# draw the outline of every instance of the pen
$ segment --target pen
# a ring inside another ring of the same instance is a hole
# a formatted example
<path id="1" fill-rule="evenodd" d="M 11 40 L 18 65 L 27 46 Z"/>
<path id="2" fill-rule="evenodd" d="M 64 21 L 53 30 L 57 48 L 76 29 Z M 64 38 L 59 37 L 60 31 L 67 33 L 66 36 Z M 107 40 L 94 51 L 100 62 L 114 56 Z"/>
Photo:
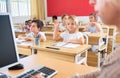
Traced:
<path id="1" fill-rule="evenodd" d="M 61 50 L 59 48 L 49 47 L 45 47 L 50 49 Z"/>

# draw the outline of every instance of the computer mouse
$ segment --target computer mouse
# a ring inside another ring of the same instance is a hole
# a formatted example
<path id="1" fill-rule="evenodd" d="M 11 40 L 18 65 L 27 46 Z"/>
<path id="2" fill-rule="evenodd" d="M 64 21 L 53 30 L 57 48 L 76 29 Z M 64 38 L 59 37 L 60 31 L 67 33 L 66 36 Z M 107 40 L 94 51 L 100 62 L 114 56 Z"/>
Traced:
<path id="1" fill-rule="evenodd" d="M 21 64 L 18 64 L 14 66 L 9 68 L 9 70 L 16 70 L 23 69 L 25 67 Z"/>

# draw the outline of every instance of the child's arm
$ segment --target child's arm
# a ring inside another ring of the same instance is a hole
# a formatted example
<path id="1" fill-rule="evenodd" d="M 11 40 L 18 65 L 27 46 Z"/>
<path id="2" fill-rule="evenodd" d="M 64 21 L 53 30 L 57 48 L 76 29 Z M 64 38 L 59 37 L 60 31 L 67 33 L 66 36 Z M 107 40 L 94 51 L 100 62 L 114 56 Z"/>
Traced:
<path id="1" fill-rule="evenodd" d="M 53 36 L 53 40 L 57 40 L 55 41 L 60 40 L 62 39 L 60 35 L 59 30 L 58 24 L 56 24 L 54 29 Z"/>
<path id="2" fill-rule="evenodd" d="M 102 28 L 100 24 L 95 23 L 96 28 L 98 32 L 102 32 Z"/>
<path id="3" fill-rule="evenodd" d="M 29 41 L 34 40 L 32 38 L 28 36 L 28 38 L 24 33 L 23 35 L 20 35 L 19 34 L 18 39 L 23 40 Z"/>
<path id="4" fill-rule="evenodd" d="M 88 31 L 88 26 L 87 26 L 83 29 L 83 33 L 84 32 Z"/>
<path id="5" fill-rule="evenodd" d="M 25 40 L 28 41 L 33 41 L 33 38 L 31 37 L 25 37 Z"/>
<path id="6" fill-rule="evenodd" d="M 18 35 L 18 39 L 25 39 L 26 35 L 24 34 L 20 35 Z"/>
<path id="7" fill-rule="evenodd" d="M 64 42 L 68 42 L 76 44 L 84 44 L 84 37 L 80 37 L 79 39 L 69 40 L 62 41 Z"/>
<path id="8" fill-rule="evenodd" d="M 89 24 L 86 24 L 84 30 L 83 28 L 83 32 L 89 31 L 88 30 Z"/>
<path id="9" fill-rule="evenodd" d="M 44 33 L 41 33 L 41 36 L 40 41 L 46 41 L 46 37 Z"/>

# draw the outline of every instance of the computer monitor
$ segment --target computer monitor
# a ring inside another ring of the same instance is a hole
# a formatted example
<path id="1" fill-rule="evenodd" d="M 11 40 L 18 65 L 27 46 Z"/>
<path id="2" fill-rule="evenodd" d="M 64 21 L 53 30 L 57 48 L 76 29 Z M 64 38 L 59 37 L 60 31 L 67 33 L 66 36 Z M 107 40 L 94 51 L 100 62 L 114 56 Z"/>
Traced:
<path id="1" fill-rule="evenodd" d="M 15 37 L 13 29 L 13 24 L 11 18 L 9 14 L 6 14 L 0 13 L 0 70 L 5 67 L 7 67 L 7 68 L 17 64 L 19 63 L 19 59 L 18 55 L 17 51 L 18 53 L 17 48 L 15 42 Z"/>

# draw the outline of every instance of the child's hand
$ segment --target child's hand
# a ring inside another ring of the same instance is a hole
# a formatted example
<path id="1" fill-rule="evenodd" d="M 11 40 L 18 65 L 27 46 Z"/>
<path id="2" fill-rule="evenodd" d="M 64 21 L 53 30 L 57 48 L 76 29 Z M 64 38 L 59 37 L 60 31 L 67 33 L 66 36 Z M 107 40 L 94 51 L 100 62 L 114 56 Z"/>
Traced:
<path id="1" fill-rule="evenodd" d="M 26 41 L 31 41 L 31 39 L 26 37 L 25 38 Z"/>
<path id="2" fill-rule="evenodd" d="M 54 24 L 55 29 L 57 27 L 58 29 L 59 24 Z"/>
<path id="3" fill-rule="evenodd" d="M 90 22 L 89 25 L 92 26 L 96 26 L 96 23 L 94 22 Z"/>

